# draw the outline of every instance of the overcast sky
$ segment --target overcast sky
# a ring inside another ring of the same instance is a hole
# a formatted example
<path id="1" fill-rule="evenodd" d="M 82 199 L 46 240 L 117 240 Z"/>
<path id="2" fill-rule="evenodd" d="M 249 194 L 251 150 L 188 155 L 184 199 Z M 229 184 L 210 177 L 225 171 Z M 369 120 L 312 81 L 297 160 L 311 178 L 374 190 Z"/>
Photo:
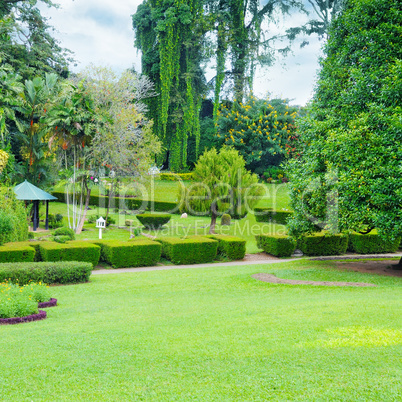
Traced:
<path id="1" fill-rule="evenodd" d="M 141 67 L 140 59 L 141 55 L 134 47 L 134 35 L 131 16 L 143 0 L 57 0 L 60 5 L 59 9 L 50 9 L 45 6 L 40 7 L 43 15 L 50 18 L 49 24 L 56 29 L 54 35 L 60 42 L 61 46 L 69 49 L 74 52 L 77 65 L 71 66 L 72 70 L 78 72 L 91 63 L 98 65 L 109 66 L 118 71 L 134 66 L 136 71 L 140 71 Z M 255 79 L 255 95 L 264 97 L 269 92 L 272 97 L 279 96 L 290 99 L 292 104 L 304 105 L 311 98 L 318 67 L 318 57 L 322 43 L 311 37 L 310 45 L 301 49 L 295 44 L 294 49 L 294 55 L 290 55 L 277 63 L 273 66 L 257 72 Z M 294 23 L 300 22 L 300 18 L 294 21 Z"/>

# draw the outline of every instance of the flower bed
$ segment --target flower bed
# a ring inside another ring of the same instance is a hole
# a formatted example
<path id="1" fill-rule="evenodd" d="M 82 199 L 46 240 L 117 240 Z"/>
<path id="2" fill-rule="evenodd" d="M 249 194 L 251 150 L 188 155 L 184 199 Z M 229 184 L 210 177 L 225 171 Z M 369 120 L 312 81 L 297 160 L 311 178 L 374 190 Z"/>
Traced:
<path id="1" fill-rule="evenodd" d="M 36 315 L 39 314 L 38 307 L 38 303 L 50 301 L 49 288 L 44 284 L 31 282 L 25 285 L 21 286 L 15 283 L 5 281 L 7 282 L 0 283 L 0 319 L 4 320 L 13 319 L 17 319 L 16 323 L 25 321 L 17 320 L 20 318 L 24 318 L 29 321 L 33 321 L 37 319 L 44 319 L 39 317 L 35 318 Z M 13 323 L 13 320 L 9 321 L 1 321 L 4 323 Z"/>
<path id="2" fill-rule="evenodd" d="M 36 321 L 46 319 L 47 315 L 46 311 L 40 310 L 39 309 L 38 313 L 22 317 L 2 318 L 0 318 L 0 325 L 11 325 L 21 323 Z"/>

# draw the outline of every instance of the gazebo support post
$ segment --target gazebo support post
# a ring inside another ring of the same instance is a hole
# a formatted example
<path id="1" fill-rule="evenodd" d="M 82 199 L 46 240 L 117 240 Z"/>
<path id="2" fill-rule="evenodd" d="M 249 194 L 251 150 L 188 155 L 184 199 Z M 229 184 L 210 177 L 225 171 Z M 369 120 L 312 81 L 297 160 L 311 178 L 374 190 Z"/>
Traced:
<path id="1" fill-rule="evenodd" d="M 48 230 L 49 228 L 49 200 L 46 200 L 46 212 L 45 229 Z"/>
<path id="2" fill-rule="evenodd" d="M 33 201 L 33 231 L 36 231 L 38 226 L 38 220 L 37 222 L 38 214 L 38 201 L 34 200 L 36 201 Z"/>

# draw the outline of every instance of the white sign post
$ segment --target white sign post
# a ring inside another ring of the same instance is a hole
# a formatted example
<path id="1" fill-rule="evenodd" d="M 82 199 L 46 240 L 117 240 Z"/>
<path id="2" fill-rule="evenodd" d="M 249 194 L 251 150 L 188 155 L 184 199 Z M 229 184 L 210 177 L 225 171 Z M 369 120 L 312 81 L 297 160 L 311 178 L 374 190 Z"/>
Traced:
<path id="1" fill-rule="evenodd" d="M 101 217 L 100 218 L 96 220 L 96 227 L 99 228 L 99 239 L 102 239 L 102 230 L 105 229 L 106 225 L 106 221 Z"/>

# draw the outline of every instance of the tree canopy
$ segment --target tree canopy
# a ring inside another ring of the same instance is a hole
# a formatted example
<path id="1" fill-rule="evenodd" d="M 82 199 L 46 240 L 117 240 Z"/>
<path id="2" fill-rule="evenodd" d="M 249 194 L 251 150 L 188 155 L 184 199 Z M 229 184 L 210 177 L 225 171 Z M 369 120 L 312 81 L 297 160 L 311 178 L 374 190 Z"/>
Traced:
<path id="1" fill-rule="evenodd" d="M 351 230 L 364 233 L 377 229 L 382 237 L 395 238 L 402 233 L 402 112 L 401 108 L 402 82 L 402 6 L 399 0 L 348 0 L 341 15 L 332 23 L 316 90 L 308 116 L 299 123 L 299 156 L 288 164 L 291 183 L 291 197 L 295 214 L 290 223 L 290 231 L 297 234 L 322 229 L 337 231 Z"/>

